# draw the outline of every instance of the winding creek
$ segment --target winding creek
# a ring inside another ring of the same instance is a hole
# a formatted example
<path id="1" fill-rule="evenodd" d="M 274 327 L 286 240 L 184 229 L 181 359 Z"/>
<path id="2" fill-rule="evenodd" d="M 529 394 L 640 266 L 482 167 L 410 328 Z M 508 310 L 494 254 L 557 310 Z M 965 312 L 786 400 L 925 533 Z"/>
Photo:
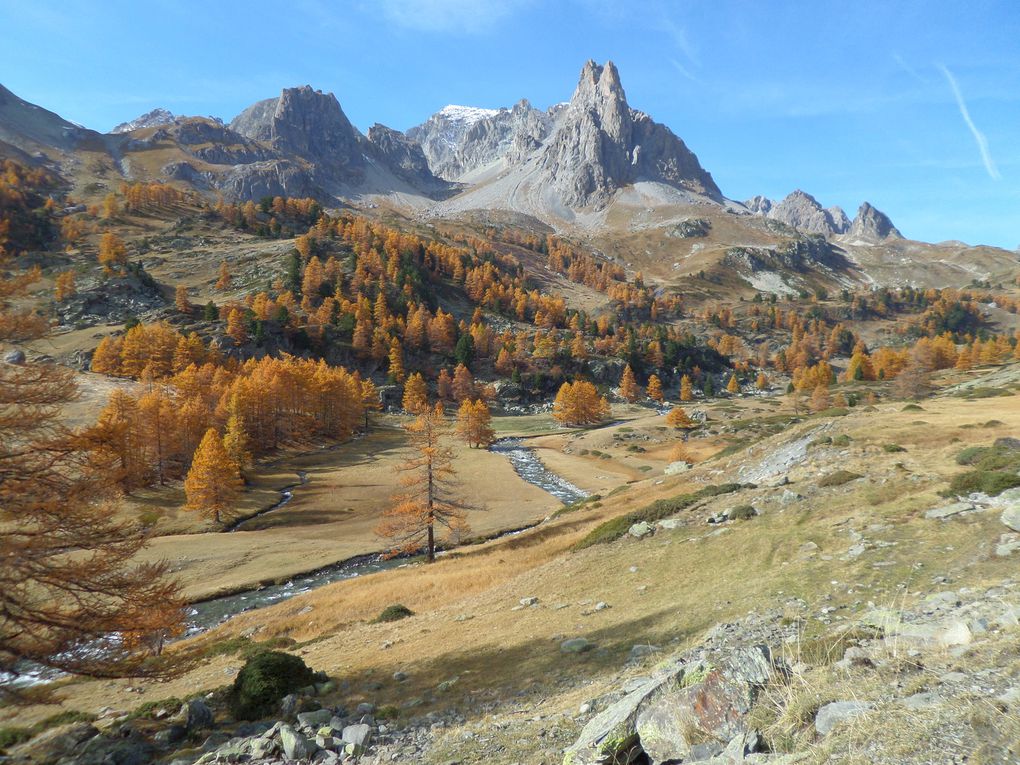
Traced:
<path id="1" fill-rule="evenodd" d="M 408 564 L 404 559 L 385 560 L 377 554 L 363 556 L 342 562 L 305 574 L 296 576 L 285 582 L 194 603 L 189 607 L 187 636 L 194 635 L 209 629 L 236 614 L 274 604 L 325 585 Z M 522 439 L 504 438 L 491 445 L 490 450 L 506 457 L 520 477 L 567 504 L 580 500 L 588 496 L 586 492 L 546 468 L 533 449 L 524 445 Z M 307 475 L 299 472 L 299 482 L 283 488 L 278 502 L 257 514 L 246 518 L 231 527 L 231 531 L 242 528 L 245 523 L 285 506 L 292 498 L 294 489 L 307 483 Z"/>
<path id="2" fill-rule="evenodd" d="M 409 564 L 406 559 L 384 560 L 380 554 L 370 554 L 344 561 L 305 574 L 294 576 L 287 581 L 193 603 L 188 608 L 188 623 L 185 636 L 194 636 L 210 629 L 237 614 L 275 604 L 325 585 Z M 527 446 L 519 438 L 502 438 L 492 445 L 490 450 L 506 457 L 518 475 L 525 481 L 542 489 L 566 504 L 585 498 L 588 493 L 546 468 L 533 449 Z M 225 531 L 241 530 L 246 523 L 279 509 L 291 501 L 295 489 L 308 483 L 308 475 L 298 471 L 298 482 L 281 488 L 278 502 L 257 513 L 239 520 Z M 61 673 L 46 670 L 36 671 L 29 669 L 14 682 L 19 686 L 50 682 L 60 677 Z M 498 537 L 520 533 L 522 529 L 504 531 Z M 0 684 L 11 681 L 0 675 Z"/>

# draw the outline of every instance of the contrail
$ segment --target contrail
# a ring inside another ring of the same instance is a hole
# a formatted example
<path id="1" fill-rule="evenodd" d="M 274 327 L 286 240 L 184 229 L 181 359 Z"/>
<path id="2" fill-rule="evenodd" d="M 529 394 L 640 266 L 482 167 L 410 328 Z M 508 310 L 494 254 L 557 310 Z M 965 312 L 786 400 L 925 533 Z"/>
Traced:
<path id="1" fill-rule="evenodd" d="M 996 166 L 990 154 L 987 138 L 976 126 L 970 115 L 955 77 L 945 65 L 937 64 L 938 68 L 943 72 L 954 94 L 961 115 L 974 137 L 982 157 L 986 170 L 991 178 L 997 180 L 1001 178 Z"/>

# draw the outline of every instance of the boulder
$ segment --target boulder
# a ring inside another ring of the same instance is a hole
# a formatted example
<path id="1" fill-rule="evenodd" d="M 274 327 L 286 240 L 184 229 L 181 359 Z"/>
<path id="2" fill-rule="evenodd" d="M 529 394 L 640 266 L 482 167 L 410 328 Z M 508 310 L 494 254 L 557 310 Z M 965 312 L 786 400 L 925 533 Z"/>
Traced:
<path id="1" fill-rule="evenodd" d="M 213 713 L 206 703 L 200 699 L 193 699 L 184 703 L 174 719 L 190 731 L 211 727 L 214 720 Z"/>
<path id="2" fill-rule="evenodd" d="M 285 756 L 289 759 L 293 760 L 302 759 L 306 759 L 312 755 L 316 749 L 315 743 L 296 731 L 289 725 L 285 725 L 280 726 L 279 733 L 280 740 Z"/>
<path id="3" fill-rule="evenodd" d="M 583 653 L 593 649 L 595 645 L 583 637 L 569 639 L 564 641 L 560 644 L 560 648 L 563 653 L 574 654 Z"/>
<path id="4" fill-rule="evenodd" d="M 1000 517 L 1001 522 L 1011 530 L 1020 532 L 1020 505 L 1015 505 L 1005 509 Z"/>
<path id="5" fill-rule="evenodd" d="M 758 692 L 777 671 L 770 653 L 764 646 L 734 650 L 719 667 L 703 661 L 687 663 L 676 661 L 669 663 L 654 677 L 643 682 L 620 700 L 589 721 L 574 744 L 566 752 L 563 765 L 608 765 L 612 763 L 629 764 L 646 758 L 652 762 L 707 759 L 721 753 L 725 742 L 741 741 L 733 750 L 756 746 L 757 735 L 747 727 L 746 716 Z M 705 740 L 720 743 L 703 747 Z M 697 731 L 697 740 L 692 740 L 691 731 Z"/>
<path id="6" fill-rule="evenodd" d="M 342 736 L 342 740 L 345 745 L 345 751 L 350 754 L 360 755 L 368 747 L 371 737 L 371 727 L 367 724 L 361 723 L 347 726 L 343 729 Z"/>
<path id="7" fill-rule="evenodd" d="M 1020 550 L 1020 535 L 1014 534 L 1002 534 L 994 553 L 998 557 L 1007 557 Z"/>
<path id="8" fill-rule="evenodd" d="M 298 713 L 296 716 L 297 724 L 301 727 L 317 728 L 321 726 L 329 723 L 333 716 L 331 709 L 320 709 L 320 710 Z"/>
<path id="9" fill-rule="evenodd" d="M 25 352 L 16 348 L 5 353 L 3 358 L 5 363 L 15 365 L 23 365 L 26 360 Z"/>
<path id="10" fill-rule="evenodd" d="M 639 539 L 654 533 L 654 527 L 646 522 L 642 521 L 632 525 L 629 529 L 628 533 L 632 536 Z"/>
<path id="11" fill-rule="evenodd" d="M 873 707 L 870 703 L 855 701 L 836 701 L 821 707 L 816 714 L 815 721 L 815 728 L 818 734 L 826 735 L 836 727 L 844 722 L 867 712 Z"/>
<path id="12" fill-rule="evenodd" d="M 925 519 L 936 519 L 940 520 L 971 511 L 975 508 L 971 503 L 961 501 L 928 510 L 924 514 Z"/>

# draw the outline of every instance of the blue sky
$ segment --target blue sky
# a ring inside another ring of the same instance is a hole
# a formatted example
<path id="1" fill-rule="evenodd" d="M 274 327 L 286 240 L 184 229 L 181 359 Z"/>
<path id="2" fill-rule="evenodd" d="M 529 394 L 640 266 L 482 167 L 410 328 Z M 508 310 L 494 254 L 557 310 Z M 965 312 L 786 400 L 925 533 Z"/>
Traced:
<path id="1" fill-rule="evenodd" d="M 851 216 L 865 198 L 889 214 L 906 236 L 931 241 L 951 239 L 1016 248 L 1020 243 L 1020 1 L 849 2 L 570 0 L 418 0 L 242 2 L 172 2 L 168 0 L 0 0 L 0 82 L 22 97 L 99 131 L 160 105 L 178 113 L 231 117 L 253 101 L 275 95 L 285 86 L 308 84 L 335 93 L 351 120 L 364 131 L 376 121 L 404 130 L 449 102 L 498 108 L 525 97 L 541 108 L 569 98 L 585 59 L 617 62 L 630 104 L 671 127 L 694 150 L 727 196 L 741 200 L 760 192 L 776 199 L 800 187 L 826 205 L 841 204 Z"/>

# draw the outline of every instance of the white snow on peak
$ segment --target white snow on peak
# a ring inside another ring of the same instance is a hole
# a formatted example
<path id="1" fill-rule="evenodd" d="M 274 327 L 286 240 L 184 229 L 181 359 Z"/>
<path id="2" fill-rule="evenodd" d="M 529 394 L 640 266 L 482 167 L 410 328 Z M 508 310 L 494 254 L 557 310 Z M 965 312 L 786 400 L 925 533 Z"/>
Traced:
<path id="1" fill-rule="evenodd" d="M 461 122 L 469 124 L 473 124 L 481 120 L 498 114 L 500 110 L 456 105 L 447 105 L 440 110 L 438 114 L 449 120 Z"/>

